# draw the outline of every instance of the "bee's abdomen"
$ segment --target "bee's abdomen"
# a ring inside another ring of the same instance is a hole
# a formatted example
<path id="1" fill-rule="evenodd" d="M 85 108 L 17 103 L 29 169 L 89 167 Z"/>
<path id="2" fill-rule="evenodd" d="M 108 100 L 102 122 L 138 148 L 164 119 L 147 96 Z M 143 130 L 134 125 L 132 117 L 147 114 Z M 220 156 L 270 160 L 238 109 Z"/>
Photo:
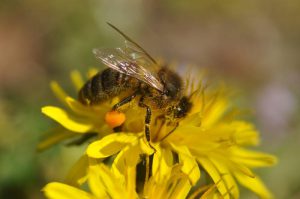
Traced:
<path id="1" fill-rule="evenodd" d="M 124 89 L 124 84 L 122 80 L 124 75 L 114 70 L 110 69 L 107 69 L 103 71 L 98 73 L 94 76 L 87 82 L 85 84 L 81 89 L 79 92 L 78 99 L 81 103 L 86 104 L 97 104 L 102 102 L 110 98 L 111 97 L 115 96 Z"/>

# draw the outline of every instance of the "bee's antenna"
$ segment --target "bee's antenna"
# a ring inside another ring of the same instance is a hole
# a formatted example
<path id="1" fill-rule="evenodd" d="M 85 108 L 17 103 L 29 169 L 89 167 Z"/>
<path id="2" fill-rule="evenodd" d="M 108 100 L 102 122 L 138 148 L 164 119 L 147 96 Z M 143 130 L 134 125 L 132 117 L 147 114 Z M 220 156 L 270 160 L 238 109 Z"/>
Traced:
<path id="1" fill-rule="evenodd" d="M 201 88 L 199 88 L 195 90 L 188 96 L 189 101 L 195 94 L 198 94 L 201 90 Z"/>
<path id="2" fill-rule="evenodd" d="M 148 54 L 146 50 L 143 49 L 140 45 L 135 42 L 128 36 L 119 29 L 110 23 L 108 22 L 106 22 L 106 23 L 120 34 L 128 41 L 135 45 L 138 48 L 154 63 L 157 65 L 157 63 L 154 58 L 153 58 Z"/>

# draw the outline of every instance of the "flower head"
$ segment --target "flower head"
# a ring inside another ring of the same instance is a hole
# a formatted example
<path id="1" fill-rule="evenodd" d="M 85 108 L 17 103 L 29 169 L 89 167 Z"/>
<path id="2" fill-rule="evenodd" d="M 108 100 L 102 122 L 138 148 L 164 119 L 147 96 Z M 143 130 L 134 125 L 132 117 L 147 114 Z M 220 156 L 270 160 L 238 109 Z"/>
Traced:
<path id="1" fill-rule="evenodd" d="M 245 147 L 258 145 L 259 141 L 258 133 L 251 123 L 239 118 L 238 109 L 234 108 L 227 91 L 221 88 L 207 89 L 201 82 L 195 85 L 193 81 L 189 81 L 187 95 L 192 105 L 191 111 L 180 121 L 173 118 L 160 119 L 161 110 L 153 110 L 150 126 L 151 134 L 151 146 L 145 138 L 144 127 L 144 120 L 145 110 L 138 106 L 138 101 L 134 99 L 130 105 L 121 110 L 127 118 L 123 124 L 122 132 L 114 133 L 105 120 L 105 116 L 114 104 L 121 99 L 116 98 L 96 106 L 84 106 L 74 99 L 66 96 L 57 85 L 54 89 L 59 97 L 67 106 L 71 110 L 72 114 L 56 107 L 44 107 L 42 111 L 48 116 L 60 123 L 70 131 L 78 133 L 97 132 L 102 138 L 91 143 L 85 152 L 89 158 L 98 159 L 113 158 L 112 167 L 115 176 L 127 175 L 128 169 L 123 163 L 135 165 L 145 155 L 152 158 L 151 169 L 152 176 L 146 186 L 151 186 L 151 190 L 155 190 L 156 184 L 170 174 L 170 168 L 178 164 L 181 172 L 192 186 L 196 185 L 203 171 L 208 174 L 208 182 L 215 183 L 213 193 L 224 198 L 239 198 L 239 192 L 238 183 L 253 191 L 262 198 L 272 198 L 271 194 L 257 175 L 253 173 L 252 168 L 270 166 L 276 162 L 276 158 L 270 155 L 250 150 Z M 102 168 L 100 172 L 109 175 L 107 169 Z M 163 181 L 164 185 L 169 186 L 167 181 Z M 121 193 L 122 188 L 115 188 Z M 144 191 L 151 194 L 146 187 Z M 129 175 L 136 175 L 133 171 Z M 137 194 L 130 192 L 131 196 Z M 131 182 L 130 187 L 135 186 Z M 83 84 L 77 83 L 78 87 Z"/>
<path id="2" fill-rule="evenodd" d="M 199 84 L 195 91 L 190 97 L 193 106 L 188 115 L 175 126 L 173 121 L 153 121 L 151 124 L 151 130 L 152 142 L 157 151 L 153 155 L 153 170 L 157 169 L 162 162 L 171 165 L 178 163 L 182 164 L 181 171 L 188 175 L 191 182 L 194 186 L 200 177 L 201 170 L 207 172 L 213 182 L 217 184 L 217 189 L 221 195 L 225 195 L 224 198 L 239 198 L 239 190 L 237 182 L 254 192 L 263 198 L 272 198 L 271 194 L 261 181 L 259 177 L 252 172 L 251 168 L 270 166 L 276 162 L 276 158 L 270 155 L 249 150 L 245 147 L 257 145 L 259 141 L 258 133 L 251 123 L 238 118 L 238 111 L 232 107 L 228 93 L 219 89 L 212 91 L 200 90 L 204 87 Z M 101 140 L 96 141 L 89 145 L 87 151 L 87 155 L 94 158 L 102 158 L 117 154 L 123 156 L 127 155 L 122 151 L 127 147 L 137 146 L 137 143 L 145 143 L 144 132 L 132 133 L 136 132 L 128 126 L 127 131 L 121 133 L 109 135 Z M 141 124 L 143 118 L 133 116 L 141 114 L 136 112 L 132 114 L 131 120 Z M 140 148 L 140 154 L 153 154 L 146 145 Z"/>

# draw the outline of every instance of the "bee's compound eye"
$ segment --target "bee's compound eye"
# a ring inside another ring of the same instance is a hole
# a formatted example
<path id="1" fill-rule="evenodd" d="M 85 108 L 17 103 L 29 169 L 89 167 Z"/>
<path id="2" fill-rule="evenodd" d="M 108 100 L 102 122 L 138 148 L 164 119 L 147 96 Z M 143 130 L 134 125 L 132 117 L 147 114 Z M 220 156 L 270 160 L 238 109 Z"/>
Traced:
<path id="1" fill-rule="evenodd" d="M 111 112 L 107 112 L 105 116 L 105 121 L 109 127 L 113 128 L 117 127 L 121 125 L 125 122 L 126 118 L 125 114 L 117 111 L 109 111 Z"/>

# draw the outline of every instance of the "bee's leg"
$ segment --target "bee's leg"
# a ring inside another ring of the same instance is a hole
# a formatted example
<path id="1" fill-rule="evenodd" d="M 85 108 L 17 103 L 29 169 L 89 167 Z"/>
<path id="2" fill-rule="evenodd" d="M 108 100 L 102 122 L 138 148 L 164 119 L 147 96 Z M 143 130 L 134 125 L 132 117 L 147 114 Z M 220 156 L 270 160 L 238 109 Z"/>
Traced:
<path id="1" fill-rule="evenodd" d="M 125 104 L 126 104 L 130 102 L 136 97 L 138 92 L 134 92 L 133 94 L 123 99 L 112 107 L 112 110 L 115 111 L 120 107 Z M 119 126 L 118 126 L 114 128 L 113 127 L 114 132 L 121 132 L 122 130 L 123 124 Z"/>
<path id="2" fill-rule="evenodd" d="M 165 115 L 162 114 L 162 115 L 157 116 L 155 119 L 154 125 L 156 126 L 158 122 L 158 120 L 162 120 L 161 121 L 160 125 L 157 131 L 158 132 L 160 132 L 163 126 L 165 125 L 166 121 Z M 154 139 L 155 140 L 157 140 L 159 135 L 158 133 L 157 133 Z"/>
<path id="3" fill-rule="evenodd" d="M 137 92 L 134 92 L 133 94 L 123 99 L 119 102 L 113 106 L 112 110 L 116 110 L 120 107 L 130 102 L 137 96 Z"/>
<path id="4" fill-rule="evenodd" d="M 155 119 L 155 123 L 153 124 L 157 125 L 158 120 L 165 119 L 165 115 L 162 114 L 162 115 L 157 116 Z M 163 121 L 164 123 L 164 120 Z"/>
<path id="5" fill-rule="evenodd" d="M 156 151 L 156 150 L 151 144 L 150 126 L 151 118 L 151 114 L 152 116 L 151 110 L 149 106 L 143 103 L 143 98 L 142 96 L 139 102 L 139 106 L 145 108 L 146 108 L 145 125 L 145 136 L 147 141 L 149 145 L 154 151 L 155 153 Z"/>
<path id="6" fill-rule="evenodd" d="M 177 122 L 175 127 L 163 137 L 160 141 L 162 141 L 168 137 L 168 136 L 174 132 L 179 125 L 179 123 Z"/>
<path id="7" fill-rule="evenodd" d="M 140 157 L 141 161 L 137 164 L 136 169 L 138 174 L 136 180 L 136 189 L 138 192 L 142 192 L 145 185 L 149 180 L 149 179 L 152 175 L 153 155 L 154 157 L 153 153 L 152 155 L 144 154 L 140 154 Z"/>

